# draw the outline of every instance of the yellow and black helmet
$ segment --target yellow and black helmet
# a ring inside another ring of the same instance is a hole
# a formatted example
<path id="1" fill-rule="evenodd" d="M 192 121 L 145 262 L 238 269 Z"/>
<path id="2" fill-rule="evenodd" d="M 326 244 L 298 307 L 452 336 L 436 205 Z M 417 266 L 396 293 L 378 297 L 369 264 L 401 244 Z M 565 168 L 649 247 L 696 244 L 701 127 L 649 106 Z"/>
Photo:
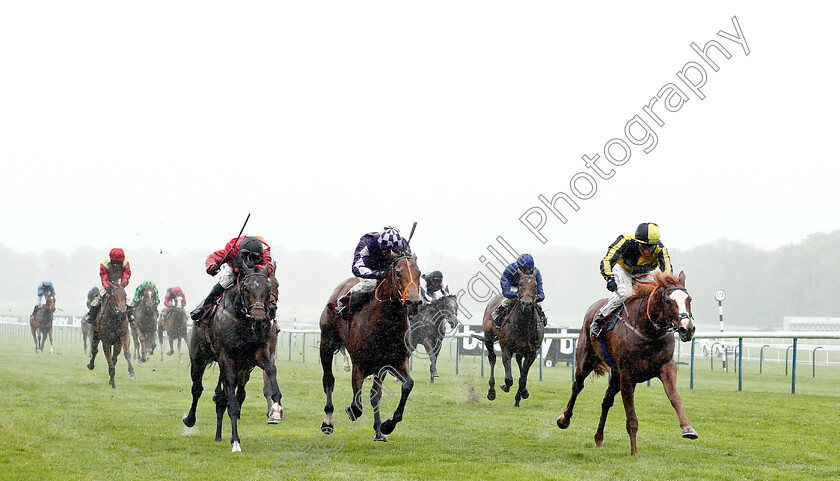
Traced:
<path id="1" fill-rule="evenodd" d="M 660 230 L 658 225 L 654 223 L 641 223 L 637 228 L 634 236 L 636 241 L 643 244 L 657 245 L 660 241 Z"/>

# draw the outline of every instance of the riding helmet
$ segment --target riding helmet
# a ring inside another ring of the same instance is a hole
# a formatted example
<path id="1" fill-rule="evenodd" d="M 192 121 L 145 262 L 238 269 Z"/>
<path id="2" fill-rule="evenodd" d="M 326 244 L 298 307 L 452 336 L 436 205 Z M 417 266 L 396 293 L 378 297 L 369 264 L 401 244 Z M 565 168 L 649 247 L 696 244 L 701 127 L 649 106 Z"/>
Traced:
<path id="1" fill-rule="evenodd" d="M 394 227 L 388 226 L 383 228 L 382 232 L 378 235 L 377 243 L 381 249 L 399 251 L 404 249 L 404 241 L 400 234 L 399 230 Z"/>
<path id="2" fill-rule="evenodd" d="M 124 261 L 125 259 L 125 255 L 123 249 L 119 248 L 114 248 L 110 250 L 109 256 L 111 261 Z"/>
<path id="3" fill-rule="evenodd" d="M 530 269 L 534 268 L 534 261 L 532 255 L 525 253 L 527 254 L 521 254 L 518 259 L 517 262 L 519 266 L 526 269 Z"/>
<path id="4" fill-rule="evenodd" d="M 640 243 L 654 245 L 660 243 L 660 233 L 659 226 L 654 223 L 641 223 L 637 228 L 635 234 L 635 240 Z"/>

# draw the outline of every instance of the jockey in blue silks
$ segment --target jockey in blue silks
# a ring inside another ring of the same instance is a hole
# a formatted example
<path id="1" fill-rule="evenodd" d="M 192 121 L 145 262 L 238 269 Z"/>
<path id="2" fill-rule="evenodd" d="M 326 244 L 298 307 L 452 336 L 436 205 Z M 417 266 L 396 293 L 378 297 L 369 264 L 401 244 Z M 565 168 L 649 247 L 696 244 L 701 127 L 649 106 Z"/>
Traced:
<path id="1" fill-rule="evenodd" d="M 506 311 L 515 303 L 517 297 L 516 290 L 520 280 L 520 271 L 526 275 L 534 273 L 537 285 L 537 295 L 536 304 L 538 313 L 545 326 L 547 323 L 547 319 L 542 309 L 541 304 L 545 297 L 542 278 L 540 270 L 535 267 L 534 261 L 532 255 L 527 254 L 521 254 L 517 260 L 506 267 L 500 279 L 501 290 L 505 300 L 492 312 L 492 317 L 496 326 L 501 328 L 501 321 L 505 316 Z"/>

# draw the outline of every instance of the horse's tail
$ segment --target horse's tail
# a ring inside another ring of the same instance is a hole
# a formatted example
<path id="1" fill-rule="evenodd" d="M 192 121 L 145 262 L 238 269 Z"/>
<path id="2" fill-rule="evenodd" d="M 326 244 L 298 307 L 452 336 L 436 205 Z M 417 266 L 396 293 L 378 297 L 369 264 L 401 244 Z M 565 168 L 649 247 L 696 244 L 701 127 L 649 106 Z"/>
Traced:
<path id="1" fill-rule="evenodd" d="M 610 370 L 609 366 L 605 363 L 599 361 L 595 366 L 592 372 L 592 375 L 597 378 L 608 374 Z"/>

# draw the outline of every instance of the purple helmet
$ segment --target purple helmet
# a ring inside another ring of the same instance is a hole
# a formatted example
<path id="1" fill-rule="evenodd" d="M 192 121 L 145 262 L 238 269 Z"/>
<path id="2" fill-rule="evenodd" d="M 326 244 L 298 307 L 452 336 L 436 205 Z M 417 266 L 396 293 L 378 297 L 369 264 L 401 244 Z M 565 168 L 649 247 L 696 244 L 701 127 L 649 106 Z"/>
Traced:
<path id="1" fill-rule="evenodd" d="M 404 241 L 398 229 L 394 227 L 389 226 L 383 228 L 377 239 L 377 243 L 381 249 L 399 251 L 404 250 Z"/>

